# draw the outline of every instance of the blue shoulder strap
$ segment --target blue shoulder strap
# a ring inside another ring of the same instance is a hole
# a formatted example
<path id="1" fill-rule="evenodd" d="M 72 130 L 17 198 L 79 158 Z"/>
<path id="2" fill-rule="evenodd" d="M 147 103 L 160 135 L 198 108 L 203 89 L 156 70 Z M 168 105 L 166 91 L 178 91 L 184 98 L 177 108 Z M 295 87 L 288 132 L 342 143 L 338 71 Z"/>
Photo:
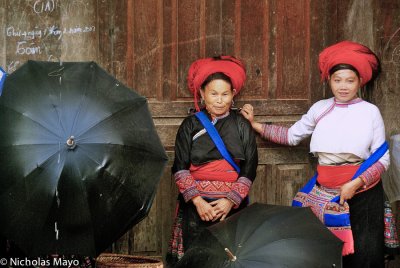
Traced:
<path id="1" fill-rule="evenodd" d="M 387 142 L 385 141 L 372 155 L 361 164 L 359 168 L 354 175 L 352 179 L 353 179 L 357 178 L 360 175 L 373 164 L 381 158 L 386 152 L 389 148 L 389 146 Z"/>
<path id="2" fill-rule="evenodd" d="M 383 156 L 389 148 L 389 146 L 387 142 L 385 141 L 370 157 L 363 162 L 357 170 L 352 179 L 353 180 L 363 173 L 366 170 Z M 337 196 L 330 201 L 334 202 L 338 202 L 340 200 L 340 196 Z"/>
<path id="3" fill-rule="evenodd" d="M 205 113 L 201 111 L 198 112 L 194 114 L 200 121 L 207 131 L 207 132 L 221 154 L 230 165 L 239 173 L 240 169 L 238 165 L 236 164 L 227 150 L 223 141 L 218 132 L 214 126 L 210 121 Z"/>

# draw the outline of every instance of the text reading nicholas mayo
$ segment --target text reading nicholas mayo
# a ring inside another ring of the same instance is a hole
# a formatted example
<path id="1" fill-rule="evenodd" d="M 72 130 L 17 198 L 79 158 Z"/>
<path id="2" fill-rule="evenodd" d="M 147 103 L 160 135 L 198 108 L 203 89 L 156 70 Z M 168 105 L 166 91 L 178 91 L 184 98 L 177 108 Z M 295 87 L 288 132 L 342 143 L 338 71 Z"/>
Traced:
<path id="1" fill-rule="evenodd" d="M 7 268 L 7 265 L 13 267 L 47 267 L 74 267 L 79 266 L 80 262 L 79 260 L 75 259 L 67 259 L 59 257 L 51 258 L 21 258 L 15 257 L 17 258 L 1 258 L 0 261 L 0 266 L 6 266 Z"/>

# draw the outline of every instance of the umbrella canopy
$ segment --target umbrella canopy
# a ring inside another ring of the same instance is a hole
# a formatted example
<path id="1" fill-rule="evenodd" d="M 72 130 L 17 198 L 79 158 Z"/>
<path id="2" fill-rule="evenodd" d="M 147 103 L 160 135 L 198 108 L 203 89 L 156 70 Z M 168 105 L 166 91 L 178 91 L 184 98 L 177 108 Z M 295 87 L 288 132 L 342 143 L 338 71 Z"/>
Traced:
<path id="1" fill-rule="evenodd" d="M 250 268 L 281 267 L 289 268 L 308 267 L 341 267 L 341 261 L 342 241 L 335 236 L 315 217 L 310 208 L 305 208 L 271 205 L 255 203 L 228 218 L 224 221 L 207 228 L 197 241 L 186 252 L 182 259 L 178 262 L 177 267 L 189 267 L 193 268 L 202 267 L 227 267 L 238 268 L 243 267 Z"/>
<path id="2" fill-rule="evenodd" d="M 29 61 L 7 77 L 0 102 L 0 232 L 19 246 L 27 255 L 34 256 L 52 254 L 77 254 L 96 257 L 135 224 L 146 216 L 154 198 L 157 186 L 167 160 L 166 154 L 155 129 L 145 98 L 123 85 L 93 62 L 65 63 Z"/>

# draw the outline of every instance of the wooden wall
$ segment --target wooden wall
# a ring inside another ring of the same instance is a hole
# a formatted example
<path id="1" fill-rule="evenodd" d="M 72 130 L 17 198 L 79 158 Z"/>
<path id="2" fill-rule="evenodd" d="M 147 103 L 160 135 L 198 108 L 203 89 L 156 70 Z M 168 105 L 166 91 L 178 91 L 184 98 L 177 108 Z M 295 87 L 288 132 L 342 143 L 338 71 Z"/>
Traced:
<path id="1" fill-rule="evenodd" d="M 59 61 L 96 61 L 120 80 L 148 98 L 154 121 L 170 160 L 160 183 L 155 201 L 148 217 L 125 235 L 109 249 L 113 252 L 161 256 L 165 254 L 171 227 L 177 191 L 170 173 L 175 135 L 180 122 L 187 114 L 188 108 L 193 107 L 192 97 L 186 87 L 186 76 L 190 63 L 198 58 L 224 54 L 232 54 L 246 61 L 248 79 L 244 89 L 236 99 L 238 107 L 247 101 L 255 106 L 257 120 L 289 125 L 299 119 L 315 101 L 330 95 L 326 87 L 320 82 L 317 64 L 318 53 L 326 46 L 343 39 L 351 39 L 365 44 L 377 50 L 387 71 L 374 93 L 374 98 L 381 109 L 388 127 L 388 135 L 399 131 L 399 126 L 395 112 L 398 101 L 398 54 L 400 14 L 399 0 L 161 0 L 0 0 L 0 23 L 3 31 L 0 37 L 0 64 L 7 72 L 12 72 L 28 59 Z M 294 148 L 279 146 L 258 139 L 259 151 L 259 164 L 257 178 L 251 190 L 251 201 L 288 205 L 295 192 L 310 177 L 314 169 L 314 160 L 308 153 L 307 141 Z"/>

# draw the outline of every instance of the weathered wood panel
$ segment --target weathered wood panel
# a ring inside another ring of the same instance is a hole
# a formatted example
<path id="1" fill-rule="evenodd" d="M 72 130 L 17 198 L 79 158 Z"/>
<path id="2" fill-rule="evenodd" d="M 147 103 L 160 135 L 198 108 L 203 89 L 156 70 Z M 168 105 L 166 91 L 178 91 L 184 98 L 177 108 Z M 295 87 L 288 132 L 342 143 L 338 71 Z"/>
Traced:
<path id="1" fill-rule="evenodd" d="M 133 80 L 132 86 L 141 94 L 151 99 L 162 99 L 162 36 L 163 38 L 162 29 L 162 10 L 161 1 L 155 0 L 151 1 L 133 1 L 132 7 L 128 15 L 132 24 L 131 28 L 132 42 L 133 58 L 132 62 Z"/>
<path id="2" fill-rule="evenodd" d="M 177 20 L 177 1 L 163 1 L 164 4 L 163 9 L 163 26 L 162 30 L 163 34 L 163 56 L 162 63 L 163 75 L 162 86 L 164 101 L 168 102 L 176 99 L 177 94 L 176 90 L 178 82 L 177 81 L 178 76 L 177 73 L 178 68 L 177 61 L 177 26 L 176 28 Z"/>
<path id="3" fill-rule="evenodd" d="M 205 36 L 201 36 L 201 29 L 204 29 L 204 11 L 200 12 L 204 7 L 204 0 L 199 1 L 193 0 L 189 0 L 187 1 L 182 1 L 178 2 L 176 14 L 177 16 L 173 19 L 176 19 L 175 25 L 176 29 L 176 41 L 175 45 L 177 46 L 176 51 L 177 55 L 177 88 L 171 89 L 176 91 L 174 100 L 189 100 L 193 98 L 187 88 L 186 83 L 187 71 L 192 61 L 198 58 L 198 55 L 202 55 L 201 50 L 201 45 L 204 41 Z M 203 17 L 199 16 L 203 14 Z"/>
<path id="4" fill-rule="evenodd" d="M 98 56 L 97 61 L 104 69 L 110 73 L 115 74 L 113 67 L 114 44 L 113 39 L 114 31 L 113 24 L 114 20 L 115 6 L 113 2 L 107 1 L 102 1 L 98 3 L 97 9 L 102 12 L 97 12 L 97 15 L 101 14 L 101 17 L 98 17 L 97 23 L 98 33 L 98 46 L 97 50 L 98 52 Z"/>
<path id="5" fill-rule="evenodd" d="M 276 39 L 277 46 L 276 51 L 277 77 L 276 98 L 303 99 L 309 100 L 309 95 L 311 90 L 309 86 L 310 59 L 309 55 L 310 45 L 310 1 L 292 1 L 277 1 L 276 13 L 277 23 L 276 28 L 278 33 Z"/>
<path id="6" fill-rule="evenodd" d="M 220 1 L 207 0 L 202 5 L 200 11 L 201 12 L 200 16 L 205 18 L 200 25 L 200 35 L 205 37 L 200 44 L 201 44 L 200 50 L 202 55 L 214 55 L 221 51 L 221 38 L 223 29 L 222 24 L 220 17 L 222 13 L 222 6 Z"/>
<path id="7" fill-rule="evenodd" d="M 310 59 L 310 84 L 311 90 L 310 94 L 311 103 L 313 103 L 328 96 L 330 91 L 327 86 L 321 83 L 318 65 L 318 56 L 319 54 L 327 44 L 331 44 L 335 42 L 337 34 L 337 1 L 311 1 L 310 6 L 310 53 L 309 51 Z"/>
<path id="8" fill-rule="evenodd" d="M 235 46 L 234 55 L 239 57 L 245 59 L 247 70 L 247 75 L 248 79 L 244 90 L 240 93 L 240 97 L 237 99 L 266 99 L 268 88 L 268 83 L 267 76 L 262 75 L 268 73 L 264 66 L 265 58 L 268 58 L 268 44 L 268 36 L 269 30 L 268 19 L 269 12 L 267 8 L 268 6 L 266 1 L 251 0 L 251 1 L 237 1 L 234 17 L 235 16 L 237 20 L 235 24 Z"/>

